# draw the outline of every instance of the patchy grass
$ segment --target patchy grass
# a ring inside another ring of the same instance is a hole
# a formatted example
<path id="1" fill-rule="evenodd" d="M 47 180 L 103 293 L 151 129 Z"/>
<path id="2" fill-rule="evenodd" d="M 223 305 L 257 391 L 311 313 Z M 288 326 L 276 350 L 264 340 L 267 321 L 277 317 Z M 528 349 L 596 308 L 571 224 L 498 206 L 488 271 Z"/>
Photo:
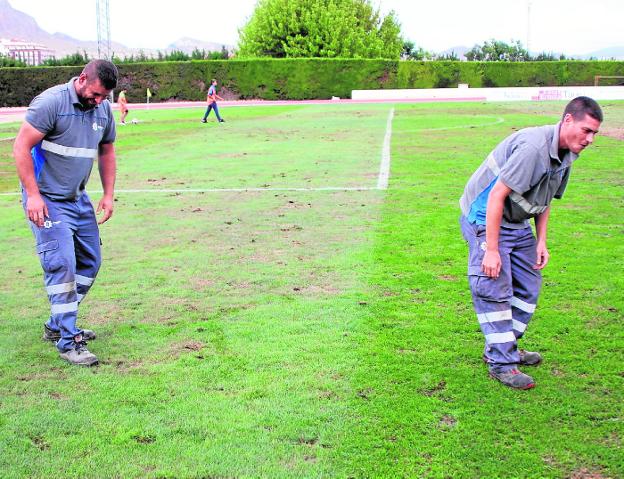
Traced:
<path id="1" fill-rule="evenodd" d="M 622 159 L 620 140 L 602 137 L 578 160 L 565 198 L 554 205 L 549 236 L 552 261 L 546 270 L 542 298 L 523 345 L 543 352 L 545 363 L 531 372 L 539 385 L 532 391 L 515 392 L 488 379 L 480 359 L 482 338 L 472 311 L 465 273 L 466 249 L 458 230 L 458 199 L 469 176 L 497 142 L 519 127 L 556 122 L 563 104 L 396 104 L 392 144 L 392 174 L 388 191 L 268 191 L 272 188 L 375 187 L 389 105 L 290 106 L 222 109 L 227 124 L 200 124 L 201 110 L 135 112 L 142 123 L 118 129 L 119 189 L 268 188 L 258 192 L 118 193 L 114 218 L 101 228 L 105 261 L 97 283 L 81 307 L 80 324 L 96 329 L 99 337 L 89 347 L 101 359 L 99 368 L 75 368 L 61 362 L 52 346 L 39 340 L 47 309 L 40 269 L 17 196 L 0 196 L 0 291 L 3 320 L 0 324 L 0 465 L 3 477 L 510 477 L 605 478 L 622 476 L 623 337 L 621 331 L 624 245 Z M 12 191 L 16 182 L 8 142 L 0 143 L 0 191 Z M 606 126 L 623 124 L 624 109 L 619 101 L 605 105 Z M 96 173 L 90 189 L 99 187 Z"/>

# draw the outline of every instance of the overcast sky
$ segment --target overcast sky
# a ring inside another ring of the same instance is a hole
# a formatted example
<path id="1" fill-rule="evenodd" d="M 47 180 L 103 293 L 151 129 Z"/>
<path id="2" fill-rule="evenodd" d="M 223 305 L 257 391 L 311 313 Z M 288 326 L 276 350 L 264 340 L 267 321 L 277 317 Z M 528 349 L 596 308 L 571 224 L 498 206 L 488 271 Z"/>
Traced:
<path id="1" fill-rule="evenodd" d="M 586 53 L 611 46 L 624 46 L 622 34 L 622 21 L 624 17 L 624 0 L 372 0 L 373 5 L 380 6 L 382 14 L 394 9 L 401 24 L 404 37 L 427 50 L 437 52 L 456 46 L 472 46 L 493 38 L 504 41 L 519 40 L 533 52 L 549 51 L 562 52 L 569 55 Z M 256 0 L 230 0 L 223 2 L 204 0 L 177 0 L 160 2 L 152 0 L 110 0 L 111 39 L 129 47 L 163 49 L 169 44 L 182 37 L 190 37 L 205 41 L 236 45 L 239 30 L 252 14 Z M 40 26 L 50 33 L 61 32 L 81 40 L 96 40 L 96 0 L 8 0 L 13 7 L 34 17 Z"/>

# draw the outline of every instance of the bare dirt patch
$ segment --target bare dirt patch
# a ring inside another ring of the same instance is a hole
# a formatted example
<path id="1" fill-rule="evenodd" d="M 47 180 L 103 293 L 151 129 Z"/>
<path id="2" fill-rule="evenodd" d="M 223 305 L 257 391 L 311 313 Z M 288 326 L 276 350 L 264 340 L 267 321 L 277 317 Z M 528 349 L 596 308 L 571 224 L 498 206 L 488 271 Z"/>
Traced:
<path id="1" fill-rule="evenodd" d="M 292 288 L 295 292 L 314 297 L 320 296 L 331 295 L 336 295 L 341 294 L 341 290 L 332 285 L 326 284 L 321 285 L 316 285 L 296 286 Z"/>
<path id="2" fill-rule="evenodd" d="M 609 479 L 609 477 L 602 474 L 601 472 L 591 471 L 583 467 L 582 469 L 572 472 L 568 479 Z"/>
<path id="3" fill-rule="evenodd" d="M 617 139 L 623 141 L 624 139 L 624 128 L 604 128 L 600 130 L 600 134 L 608 137 Z"/>

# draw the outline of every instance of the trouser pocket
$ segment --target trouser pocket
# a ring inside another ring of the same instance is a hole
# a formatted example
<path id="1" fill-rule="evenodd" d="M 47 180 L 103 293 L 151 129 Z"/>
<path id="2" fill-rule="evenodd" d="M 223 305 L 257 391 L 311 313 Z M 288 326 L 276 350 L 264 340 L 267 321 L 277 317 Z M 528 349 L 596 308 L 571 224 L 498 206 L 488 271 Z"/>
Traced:
<path id="1" fill-rule="evenodd" d="M 36 251 L 39 257 L 41 265 L 45 272 L 52 273 L 59 270 L 65 266 L 65 263 L 58 253 L 59 248 L 59 244 L 58 240 L 51 240 L 49 241 L 43 242 L 36 245 Z"/>
<path id="2" fill-rule="evenodd" d="M 484 274 L 473 274 L 469 275 L 469 282 L 472 293 L 477 297 L 483 300 L 497 302 L 502 302 L 509 301 L 512 296 L 512 292 L 511 283 L 501 270 L 501 275 L 497 278 L 491 278 Z"/>

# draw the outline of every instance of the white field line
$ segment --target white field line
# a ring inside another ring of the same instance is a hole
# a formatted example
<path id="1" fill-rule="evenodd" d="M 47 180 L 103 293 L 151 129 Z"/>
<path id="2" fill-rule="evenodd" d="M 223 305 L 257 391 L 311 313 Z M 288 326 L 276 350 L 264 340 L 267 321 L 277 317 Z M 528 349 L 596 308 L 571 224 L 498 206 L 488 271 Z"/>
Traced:
<path id="1" fill-rule="evenodd" d="M 391 149 L 392 122 L 394 115 L 394 106 L 390 111 L 388 116 L 385 135 L 382 148 L 381 162 L 380 167 L 377 184 L 377 189 L 386 190 L 388 186 L 390 171 Z"/>
<path id="2" fill-rule="evenodd" d="M 11 141 L 15 139 L 17 137 L 11 137 L 7 138 L 4 138 L 0 139 L 0 142 L 9 141 Z"/>

